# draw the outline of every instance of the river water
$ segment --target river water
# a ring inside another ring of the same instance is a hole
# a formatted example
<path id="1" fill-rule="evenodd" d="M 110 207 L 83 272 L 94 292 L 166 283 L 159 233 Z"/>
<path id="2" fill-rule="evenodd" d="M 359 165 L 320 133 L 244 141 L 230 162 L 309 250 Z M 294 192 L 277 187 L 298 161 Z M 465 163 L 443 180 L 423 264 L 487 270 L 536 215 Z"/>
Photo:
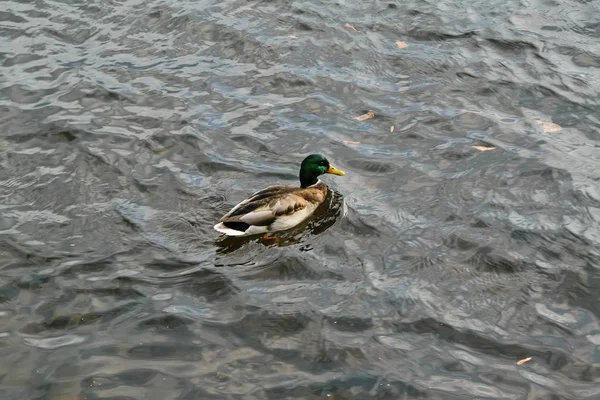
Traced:
<path id="1" fill-rule="evenodd" d="M 13 400 L 378 399 L 600 399 L 600 105 L 600 4 L 594 0 L 455 1 L 173 0 L 2 0 L 0 26 L 0 398 Z M 252 192 L 272 184 L 296 185 L 300 160 L 318 151 L 347 175 L 323 177 L 333 192 L 308 225 L 283 234 L 278 245 L 258 239 L 224 239 L 211 228 L 221 215 Z M 370 111 L 374 119 L 353 119 Z"/>

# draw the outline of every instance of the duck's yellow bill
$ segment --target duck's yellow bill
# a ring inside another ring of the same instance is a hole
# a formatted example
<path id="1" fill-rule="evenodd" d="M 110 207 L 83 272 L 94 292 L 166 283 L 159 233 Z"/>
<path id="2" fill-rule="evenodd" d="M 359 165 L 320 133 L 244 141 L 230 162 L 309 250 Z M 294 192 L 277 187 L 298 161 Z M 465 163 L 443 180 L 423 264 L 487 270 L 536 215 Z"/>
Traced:
<path id="1" fill-rule="evenodd" d="M 343 176 L 346 174 L 342 171 L 337 169 L 330 165 L 326 173 L 342 176 Z"/>

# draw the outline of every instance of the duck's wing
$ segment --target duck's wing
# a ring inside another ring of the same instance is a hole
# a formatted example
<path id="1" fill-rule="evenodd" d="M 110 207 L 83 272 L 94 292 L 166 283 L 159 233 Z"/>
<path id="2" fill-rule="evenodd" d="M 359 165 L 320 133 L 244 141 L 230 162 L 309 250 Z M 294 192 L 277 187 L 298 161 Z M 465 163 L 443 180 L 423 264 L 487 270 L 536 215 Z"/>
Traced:
<path id="1" fill-rule="evenodd" d="M 307 200 L 303 195 L 305 189 L 282 186 L 272 186 L 255 193 L 249 198 L 236 205 L 232 210 L 221 219 L 225 226 L 237 223 L 241 223 L 254 226 L 267 226 L 271 224 L 279 217 L 292 214 L 307 207 Z"/>
<path id="2" fill-rule="evenodd" d="M 222 217 L 220 221 L 222 222 L 236 216 L 241 216 L 253 211 L 262 206 L 271 199 L 278 195 L 290 192 L 297 188 L 279 185 L 274 185 L 265 188 L 252 194 L 251 196 L 235 205 L 229 212 Z"/>

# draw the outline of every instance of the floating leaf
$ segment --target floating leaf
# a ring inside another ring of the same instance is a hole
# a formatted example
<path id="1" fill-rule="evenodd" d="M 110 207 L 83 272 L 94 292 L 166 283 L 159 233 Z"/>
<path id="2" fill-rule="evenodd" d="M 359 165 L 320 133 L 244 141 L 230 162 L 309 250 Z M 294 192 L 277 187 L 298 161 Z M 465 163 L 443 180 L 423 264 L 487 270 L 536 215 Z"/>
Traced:
<path id="1" fill-rule="evenodd" d="M 217 371 L 215 375 L 215 378 L 222 381 L 223 380 L 229 379 L 228 378 L 228 376 L 222 373 Z"/>
<path id="2" fill-rule="evenodd" d="M 371 111 L 369 111 L 369 112 L 360 116 L 352 118 L 355 120 L 362 121 L 364 121 L 373 118 L 374 118 L 375 114 Z"/>
<path id="3" fill-rule="evenodd" d="M 496 147 L 478 146 L 470 146 L 473 148 L 479 151 L 485 152 L 483 151 L 488 151 L 496 149 Z"/>
<path id="4" fill-rule="evenodd" d="M 398 48 L 403 49 L 407 47 L 408 47 L 408 43 L 407 45 L 404 41 L 396 41 L 396 46 L 397 44 Z"/>
<path id="5" fill-rule="evenodd" d="M 521 365 L 531 360 L 532 358 L 533 357 L 529 357 L 518 361 L 517 364 L 517 365 Z"/>
<path id="6" fill-rule="evenodd" d="M 348 23 L 347 22 L 344 26 L 353 30 L 356 32 L 361 32 L 358 30 L 352 25 Z"/>
<path id="7" fill-rule="evenodd" d="M 343 142 L 348 145 L 353 145 L 360 144 L 360 142 L 358 141 L 352 141 L 344 140 Z"/>
<path id="8" fill-rule="evenodd" d="M 393 126 L 390 127 L 390 132 L 394 132 L 395 127 Z"/>
<path id="9" fill-rule="evenodd" d="M 561 130 L 561 126 L 555 123 L 549 122 L 538 121 L 535 122 L 544 126 L 543 127 L 544 132 L 549 133 L 557 132 Z"/>

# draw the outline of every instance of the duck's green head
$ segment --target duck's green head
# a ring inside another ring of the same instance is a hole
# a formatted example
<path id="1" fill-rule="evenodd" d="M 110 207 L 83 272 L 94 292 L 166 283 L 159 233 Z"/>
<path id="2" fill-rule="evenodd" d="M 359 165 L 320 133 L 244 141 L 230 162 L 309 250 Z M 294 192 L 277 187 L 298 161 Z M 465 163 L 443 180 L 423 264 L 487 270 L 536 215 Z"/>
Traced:
<path id="1" fill-rule="evenodd" d="M 299 177 L 300 176 L 301 187 L 304 188 L 316 184 L 320 175 L 327 173 L 343 176 L 345 173 L 333 167 L 326 158 L 319 154 L 311 154 L 302 161 Z"/>

